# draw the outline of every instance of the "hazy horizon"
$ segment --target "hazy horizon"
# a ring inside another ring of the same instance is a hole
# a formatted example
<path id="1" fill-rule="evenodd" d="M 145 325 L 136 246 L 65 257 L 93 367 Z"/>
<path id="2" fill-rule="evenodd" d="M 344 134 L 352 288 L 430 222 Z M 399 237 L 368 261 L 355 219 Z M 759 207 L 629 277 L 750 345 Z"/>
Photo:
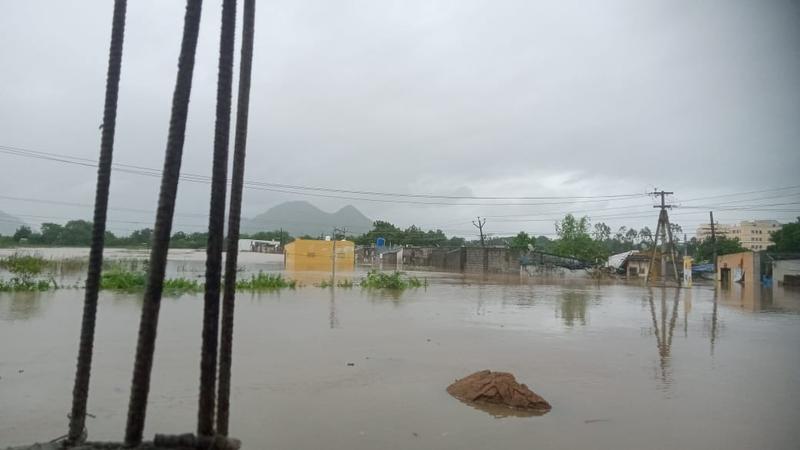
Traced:
<path id="1" fill-rule="evenodd" d="M 673 219 L 691 234 L 712 208 L 722 224 L 757 219 L 791 221 L 800 214 L 797 172 L 800 167 L 800 2 L 707 1 L 700 4 L 630 0 L 588 4 L 576 1 L 553 3 L 519 1 L 405 2 L 271 2 L 258 4 L 246 179 L 265 184 L 245 190 L 243 214 L 249 218 L 287 200 L 306 200 L 328 212 L 352 204 L 371 219 L 444 230 L 448 234 L 472 237 L 474 216 L 488 216 L 487 232 L 553 234 L 553 222 L 570 211 L 613 226 L 655 227 L 658 215 L 646 193 L 656 187 L 675 192 Z M 32 224 L 90 218 L 96 174 L 90 164 L 98 155 L 112 3 L 93 0 L 79 8 L 55 1 L 13 2 L 2 6 L 0 50 L 6 63 L 0 75 L 0 163 L 0 210 Z M 183 16 L 184 3 L 149 0 L 128 4 L 114 163 L 161 168 Z M 213 132 L 220 5 L 205 1 L 182 172 L 209 176 Z M 119 233 L 152 226 L 159 178 L 115 171 L 112 183 L 109 229 Z M 174 230 L 202 231 L 208 209 L 208 184 L 180 182 Z M 70 164 L 13 152 L 12 147 L 83 159 L 86 165 Z M 423 195 L 450 197 L 585 197 L 631 194 L 631 198 L 509 199 L 430 198 Z M 404 195 L 361 194 L 343 191 L 379 192 Z M 784 190 L 731 195 L 793 186 Z"/>

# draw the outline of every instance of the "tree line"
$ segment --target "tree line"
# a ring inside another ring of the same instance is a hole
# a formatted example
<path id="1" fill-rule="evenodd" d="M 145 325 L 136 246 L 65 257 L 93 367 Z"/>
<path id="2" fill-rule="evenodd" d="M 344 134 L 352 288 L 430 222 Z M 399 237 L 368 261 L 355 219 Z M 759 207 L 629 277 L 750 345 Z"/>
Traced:
<path id="1" fill-rule="evenodd" d="M 42 223 L 38 232 L 34 232 L 29 226 L 20 226 L 12 236 L 0 236 L 0 244 L 7 247 L 21 244 L 39 246 L 63 246 L 68 247 L 89 246 L 91 241 L 92 223 L 84 220 L 72 220 L 63 225 L 54 223 Z M 105 246 L 110 247 L 135 248 L 140 247 L 145 248 L 150 246 L 153 230 L 150 228 L 136 229 L 126 236 L 119 236 L 112 232 L 106 230 L 105 237 Z M 208 232 L 191 232 L 177 231 L 170 238 L 170 248 L 203 248 L 207 245 Z M 259 232 L 252 235 L 242 234 L 242 238 L 249 238 L 263 240 L 274 240 L 286 243 L 294 239 L 287 232 L 276 230 L 277 231 Z"/>
<path id="2" fill-rule="evenodd" d="M 534 236 L 522 231 L 512 237 L 489 237 L 485 239 L 485 246 L 506 246 L 523 252 L 534 250 L 594 262 L 605 260 L 610 255 L 631 250 L 651 250 L 654 240 L 653 232 L 647 227 L 639 229 L 623 226 L 614 231 L 604 221 L 592 225 L 588 216 L 578 217 L 569 214 L 555 224 L 556 238 L 552 239 L 545 236 Z M 414 225 L 403 229 L 387 221 L 374 221 L 372 230 L 356 236 L 337 235 L 337 239 L 347 238 L 359 245 L 374 245 L 378 238 L 383 238 L 388 246 L 427 246 L 446 247 L 479 246 L 481 242 L 477 239 L 469 240 L 455 236 L 448 237 L 441 229 L 425 230 Z M 84 220 L 72 220 L 63 225 L 52 223 L 43 223 L 37 233 L 27 226 L 20 226 L 12 236 L 0 236 L 0 246 L 12 246 L 21 244 L 47 246 L 88 246 L 91 240 L 92 223 Z M 800 216 L 796 222 L 784 225 L 770 236 L 774 244 L 767 250 L 778 252 L 800 252 Z M 152 228 L 143 228 L 132 232 L 127 236 L 118 236 L 111 232 L 106 232 L 105 240 L 108 247 L 149 247 L 152 236 Z M 710 261 L 715 247 L 710 239 L 699 241 L 694 237 L 684 243 L 676 242 L 677 246 L 699 262 Z M 177 232 L 172 235 L 170 246 L 174 248 L 205 248 L 208 236 L 206 232 Z M 242 238 L 277 241 L 284 245 L 296 239 L 284 230 L 273 230 L 241 235 Z M 716 254 L 721 255 L 745 251 L 738 239 L 719 236 L 716 240 Z M 671 224 L 673 236 L 677 239 L 684 234 L 680 225 Z M 316 239 L 321 237 L 304 235 L 297 238 Z"/>

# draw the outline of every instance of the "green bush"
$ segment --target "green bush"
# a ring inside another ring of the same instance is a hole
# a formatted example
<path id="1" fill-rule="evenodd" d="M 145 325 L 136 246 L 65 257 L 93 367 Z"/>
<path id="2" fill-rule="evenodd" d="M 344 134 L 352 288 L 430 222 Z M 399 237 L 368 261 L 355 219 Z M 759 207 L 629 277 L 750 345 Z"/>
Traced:
<path id="1" fill-rule="evenodd" d="M 28 255 L 17 253 L 16 253 L 4 258 L 0 258 L 0 267 L 7 270 L 12 273 L 29 276 L 36 275 L 42 272 L 48 265 L 49 261 L 38 255 Z"/>
<path id="2" fill-rule="evenodd" d="M 421 280 L 415 277 L 404 277 L 401 272 L 397 272 L 387 273 L 374 270 L 368 272 L 366 277 L 361 281 L 360 286 L 364 288 L 379 289 L 402 290 L 408 288 L 415 288 L 422 287 L 427 285 L 427 280 Z"/>
<path id="3" fill-rule="evenodd" d="M 129 292 L 144 291 L 147 277 L 145 272 L 117 270 L 110 270 L 102 274 L 101 283 L 100 288 L 106 290 L 113 290 Z M 167 294 L 176 294 L 193 292 L 197 292 L 203 289 L 203 284 L 195 280 L 183 278 L 170 278 L 163 281 L 163 292 Z"/>
<path id="4" fill-rule="evenodd" d="M 281 274 L 267 274 L 260 271 L 257 275 L 253 275 L 248 279 L 238 280 L 236 284 L 236 290 L 246 290 L 257 291 L 272 290 L 286 288 L 290 288 L 294 289 L 296 286 L 296 281 L 284 279 Z"/>
<path id="5" fill-rule="evenodd" d="M 54 279 L 36 279 L 36 275 L 38 275 L 45 270 L 52 261 L 46 260 L 40 256 L 36 255 L 26 255 L 16 253 L 12 255 L 4 258 L 0 258 L 0 267 L 14 275 L 10 280 L 0 280 L 0 291 L 43 291 L 58 288 L 57 284 Z"/>
<path id="6" fill-rule="evenodd" d="M 106 290 L 135 291 L 144 289 L 146 284 L 146 275 L 142 272 L 138 272 L 118 270 L 109 270 L 102 273 L 100 288 Z"/>
<path id="7" fill-rule="evenodd" d="M 164 279 L 163 291 L 170 294 L 194 292 L 198 292 L 204 289 L 204 284 L 192 279 L 180 278 L 176 278 L 172 279 Z"/>
<path id="8" fill-rule="evenodd" d="M 58 288 L 58 286 L 53 278 L 46 280 L 34 280 L 29 278 L 19 277 L 14 277 L 7 281 L 3 280 L 0 280 L 0 292 L 27 291 L 46 291 L 52 289 Z"/>

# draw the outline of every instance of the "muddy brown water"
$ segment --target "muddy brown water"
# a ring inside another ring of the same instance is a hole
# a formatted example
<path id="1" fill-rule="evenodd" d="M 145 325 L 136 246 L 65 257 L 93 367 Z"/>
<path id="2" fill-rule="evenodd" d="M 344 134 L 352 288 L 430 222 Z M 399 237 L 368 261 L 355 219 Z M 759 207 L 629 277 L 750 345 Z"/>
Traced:
<path id="1" fill-rule="evenodd" d="M 791 449 L 800 441 L 800 292 L 737 288 L 717 292 L 707 285 L 683 290 L 571 282 L 531 283 L 527 280 L 476 280 L 448 274 L 419 274 L 429 278 L 429 286 L 396 294 L 357 289 L 307 287 L 262 294 L 239 293 L 236 314 L 231 430 L 249 448 L 290 449 L 509 449 L 530 448 L 553 449 Z M 83 290 L 64 289 L 45 293 L 0 295 L 0 447 L 54 438 L 66 431 L 79 329 Z M 202 300 L 198 294 L 163 299 L 145 436 L 194 430 L 196 418 Z M 100 301 L 88 421 L 90 436 L 98 441 L 122 438 L 141 302 L 140 295 L 103 292 Z M 497 418 L 490 412 L 468 406 L 449 396 L 444 389 L 455 379 L 484 368 L 511 372 L 552 404 L 554 410 L 542 416 Z M 274 270 L 273 260 L 262 267 Z"/>

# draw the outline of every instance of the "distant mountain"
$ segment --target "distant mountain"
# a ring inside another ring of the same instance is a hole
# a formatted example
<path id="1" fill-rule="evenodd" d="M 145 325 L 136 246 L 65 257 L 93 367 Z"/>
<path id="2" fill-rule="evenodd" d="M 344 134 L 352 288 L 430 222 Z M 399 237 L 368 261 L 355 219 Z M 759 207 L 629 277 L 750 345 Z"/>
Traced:
<path id="1" fill-rule="evenodd" d="M 0 211 L 0 235 L 9 236 L 13 235 L 19 227 L 23 225 L 28 225 L 21 220 L 2 211 Z"/>
<path id="2" fill-rule="evenodd" d="M 361 234 L 369 231 L 372 227 L 372 221 L 353 206 L 348 205 L 333 213 L 328 213 L 305 201 L 293 201 L 280 204 L 251 219 L 243 219 L 240 231 L 247 233 L 276 230 L 281 228 L 288 231 L 292 236 L 311 235 L 311 236 L 330 235 L 335 227 L 347 227 L 348 233 Z"/>

